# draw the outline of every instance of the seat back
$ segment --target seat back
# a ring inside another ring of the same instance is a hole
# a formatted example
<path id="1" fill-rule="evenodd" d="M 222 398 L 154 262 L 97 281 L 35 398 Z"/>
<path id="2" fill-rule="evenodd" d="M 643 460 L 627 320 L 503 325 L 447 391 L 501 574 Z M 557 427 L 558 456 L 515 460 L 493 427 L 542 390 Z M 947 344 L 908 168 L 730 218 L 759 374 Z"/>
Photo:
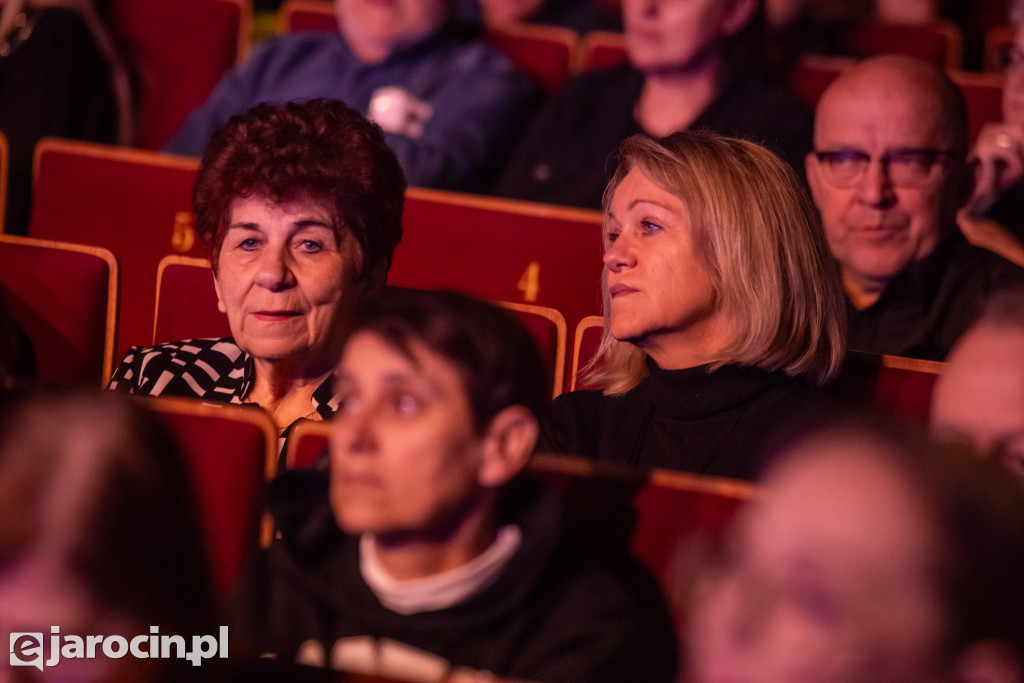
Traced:
<path id="1" fill-rule="evenodd" d="M 578 72 L 590 70 L 596 70 L 618 65 L 628 60 L 624 35 L 616 32 L 598 31 L 587 32 L 580 40 L 575 61 L 574 71 Z"/>
<path id="2" fill-rule="evenodd" d="M 204 103 L 225 72 L 248 56 L 252 31 L 252 0 L 113 0 L 114 28 L 124 45 L 138 84 L 140 107 L 139 145 L 147 149 L 159 149 L 173 136 L 189 113 Z"/>
<path id="3" fill-rule="evenodd" d="M 553 397 L 561 394 L 564 385 L 567 347 L 567 326 L 564 316 L 554 308 L 518 303 L 497 301 L 496 303 L 513 312 L 530 333 L 537 345 L 549 380 L 553 390 Z"/>
<path id="4" fill-rule="evenodd" d="M 906 422 L 921 424 L 926 424 L 930 415 L 931 399 L 935 383 L 945 364 L 938 362 L 849 351 L 839 376 L 827 390 L 840 400 L 855 409 L 865 409 Z"/>
<path id="5" fill-rule="evenodd" d="M 598 212 L 416 188 L 411 188 L 407 193 L 403 218 L 404 236 L 397 249 L 388 284 L 423 289 L 455 289 L 488 299 L 545 306 L 557 309 L 565 316 L 568 325 L 574 327 L 581 318 L 600 310 L 600 286 L 602 265 L 601 216 Z"/>
<path id="6" fill-rule="evenodd" d="M 904 55 L 923 60 L 939 67 L 952 70 L 960 69 L 962 65 L 963 41 L 959 27 L 950 21 L 938 20 L 927 23 L 910 24 L 867 21 L 852 27 L 843 38 L 844 46 L 853 54 L 865 57 L 889 53 Z"/>
<path id="7" fill-rule="evenodd" d="M 1015 33 L 1013 25 L 998 25 L 992 27 L 986 32 L 984 42 L 984 58 L 983 69 L 995 73 L 1001 73 L 1004 67 L 1007 51 L 1013 46 Z"/>
<path id="8" fill-rule="evenodd" d="M 487 30 L 486 41 L 505 54 L 519 70 L 531 76 L 545 93 L 552 93 L 560 89 L 568 82 L 577 50 L 578 35 L 570 29 L 556 26 L 517 24 Z"/>
<path id="9" fill-rule="evenodd" d="M 286 443 L 285 452 L 285 463 L 287 469 L 311 467 L 316 464 L 321 455 L 328 448 L 331 424 L 328 422 L 306 421 L 298 424 L 293 428 Z"/>
<path id="10" fill-rule="evenodd" d="M 31 341 L 35 358 L 38 378 L 47 383 L 104 385 L 111 372 L 117 314 L 118 289 L 118 267 L 114 256 L 106 249 L 0 234 L 0 292 L 12 316 Z"/>
<path id="11" fill-rule="evenodd" d="M 147 344 L 151 341 L 157 267 L 162 256 L 175 253 L 205 257 L 205 250 L 195 236 L 191 206 L 191 189 L 198 164 L 197 160 L 151 152 L 75 141 L 47 138 L 37 145 L 34 166 L 34 196 L 29 236 L 107 248 L 113 252 L 121 266 L 121 307 L 116 351 L 122 351 L 132 345 Z"/>
<path id="12" fill-rule="evenodd" d="M 582 375 L 584 370 L 595 357 L 599 348 L 603 330 L 603 316 L 587 316 L 580 321 L 576 328 L 573 348 L 571 369 L 570 390 L 593 389 L 598 387 L 582 379 Z"/>
<path id="13" fill-rule="evenodd" d="M 786 75 L 788 89 L 801 101 L 810 108 L 816 107 L 818 101 L 825 90 L 841 73 L 856 64 L 856 60 L 851 58 L 814 55 L 806 55 L 797 60 L 788 71 Z"/>
<path id="14" fill-rule="evenodd" d="M 155 344 L 193 338 L 223 337 L 230 336 L 231 332 L 226 315 L 219 308 L 209 260 L 169 254 L 160 261 L 157 273 L 157 288 L 152 343 Z"/>
<path id="15" fill-rule="evenodd" d="M 278 28 L 281 33 L 289 33 L 301 31 L 338 31 L 338 25 L 333 3 L 320 0 L 285 0 L 280 6 L 278 13 Z"/>
<path id="16" fill-rule="evenodd" d="M 260 544 L 264 481 L 276 474 L 277 432 L 268 415 L 258 408 L 236 406 L 228 404 L 214 405 L 191 399 L 162 397 L 139 398 L 161 417 L 176 437 L 185 457 L 196 493 L 209 560 L 215 586 L 220 597 L 226 597 L 239 579 L 250 556 Z M 269 542 L 268 534 L 264 533 L 263 544 Z M 264 521 L 263 529 L 270 529 Z"/>
<path id="17" fill-rule="evenodd" d="M 632 549 L 659 578 L 669 594 L 674 578 L 674 565 L 678 560 L 677 553 L 686 551 L 692 543 L 720 538 L 738 509 L 755 495 L 755 487 L 750 483 L 727 479 L 663 470 L 654 470 L 647 485 L 633 499 L 637 512 L 637 523 L 632 539 Z"/>
<path id="18" fill-rule="evenodd" d="M 964 96 L 967 108 L 968 118 L 968 141 L 973 144 L 985 123 L 1001 121 L 1003 117 L 1002 106 L 1002 94 L 1005 77 L 1001 74 L 972 73 L 956 71 L 949 74 Z"/>

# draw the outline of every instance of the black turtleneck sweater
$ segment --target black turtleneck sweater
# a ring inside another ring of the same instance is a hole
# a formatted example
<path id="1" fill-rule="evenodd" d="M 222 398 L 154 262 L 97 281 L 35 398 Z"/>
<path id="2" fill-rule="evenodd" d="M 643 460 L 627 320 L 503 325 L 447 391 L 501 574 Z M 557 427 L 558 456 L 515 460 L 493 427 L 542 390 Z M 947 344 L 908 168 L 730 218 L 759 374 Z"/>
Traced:
<path id="1" fill-rule="evenodd" d="M 761 467 L 766 446 L 798 430 L 817 424 L 839 412 L 839 403 L 805 380 L 749 366 L 726 365 L 712 372 L 707 365 L 679 370 L 663 370 L 648 358 L 649 377 L 623 396 L 606 396 L 597 390 L 574 391 L 556 398 L 542 427 L 538 451 L 566 453 L 643 469 L 666 468 L 695 473 L 752 480 Z"/>

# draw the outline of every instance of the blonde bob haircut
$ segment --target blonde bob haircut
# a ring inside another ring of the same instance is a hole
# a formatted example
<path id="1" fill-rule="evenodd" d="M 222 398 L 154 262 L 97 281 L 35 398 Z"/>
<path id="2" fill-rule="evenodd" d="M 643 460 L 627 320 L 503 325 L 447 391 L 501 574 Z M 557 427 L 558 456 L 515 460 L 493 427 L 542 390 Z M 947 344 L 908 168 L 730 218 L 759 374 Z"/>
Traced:
<path id="1" fill-rule="evenodd" d="M 617 169 L 604 194 L 603 205 L 606 223 L 613 193 L 632 168 L 639 168 L 650 181 L 679 198 L 687 211 L 694 250 L 710 275 L 716 293 L 716 307 L 732 325 L 735 335 L 711 368 L 728 363 L 757 366 L 770 371 L 781 370 L 791 376 L 805 375 L 818 384 L 824 384 L 836 375 L 845 353 L 846 313 L 838 266 L 831 256 L 813 203 L 792 169 L 776 155 L 757 144 L 704 131 L 685 131 L 660 139 L 641 134 L 630 137 L 620 145 Z M 647 375 L 646 354 L 632 343 L 616 340 L 611 334 L 608 286 L 604 287 L 604 332 L 597 355 L 586 371 L 589 380 L 601 387 L 606 395 L 622 395 L 638 385 Z"/>

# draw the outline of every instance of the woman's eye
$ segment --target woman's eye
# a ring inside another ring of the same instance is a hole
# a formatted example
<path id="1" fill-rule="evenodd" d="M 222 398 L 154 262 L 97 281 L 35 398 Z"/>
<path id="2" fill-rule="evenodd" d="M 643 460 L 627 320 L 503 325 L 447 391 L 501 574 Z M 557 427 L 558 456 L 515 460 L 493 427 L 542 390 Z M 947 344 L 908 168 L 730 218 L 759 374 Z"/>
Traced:
<path id="1" fill-rule="evenodd" d="M 338 413 L 351 415 L 356 413 L 360 408 L 360 402 L 357 397 L 350 395 L 341 395 L 339 398 Z"/>
<path id="2" fill-rule="evenodd" d="M 299 248 L 303 253 L 311 254 L 320 252 L 323 248 L 319 242 L 312 240 L 302 240 L 299 244 Z"/>
<path id="3" fill-rule="evenodd" d="M 610 232 L 606 234 L 606 240 L 609 245 L 615 243 L 619 236 L 619 232 Z"/>
<path id="4" fill-rule="evenodd" d="M 662 230 L 661 226 L 655 224 L 648 221 L 644 221 L 640 223 L 640 230 L 641 234 L 646 235 L 651 235 L 661 231 Z"/>
<path id="5" fill-rule="evenodd" d="M 239 243 L 239 248 L 250 251 L 256 249 L 258 246 L 258 240 L 254 238 L 249 238 L 244 240 Z"/>
<path id="6" fill-rule="evenodd" d="M 420 405 L 419 401 L 414 397 L 405 393 L 404 395 L 399 395 L 394 398 L 394 409 L 396 413 L 403 416 L 412 415 L 418 412 Z"/>

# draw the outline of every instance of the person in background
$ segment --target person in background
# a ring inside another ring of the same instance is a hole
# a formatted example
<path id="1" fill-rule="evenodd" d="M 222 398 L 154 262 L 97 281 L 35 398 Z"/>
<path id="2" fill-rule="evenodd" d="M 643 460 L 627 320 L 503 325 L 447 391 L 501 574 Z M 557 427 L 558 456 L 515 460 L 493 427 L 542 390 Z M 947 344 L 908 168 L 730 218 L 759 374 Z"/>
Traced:
<path id="1" fill-rule="evenodd" d="M 295 33 L 266 40 L 248 62 L 225 75 L 204 105 L 190 115 L 165 150 L 176 154 L 199 155 L 213 132 L 235 114 L 241 113 L 261 102 L 280 103 L 321 98 L 340 99 L 381 126 L 411 185 L 458 190 L 483 189 L 503 162 L 523 118 L 534 104 L 535 90 L 529 78 L 515 70 L 507 58 L 449 20 L 450 0 L 406 0 L 384 4 L 371 0 L 335 0 L 340 33 Z"/>
<path id="2" fill-rule="evenodd" d="M 599 209 L 602 195 L 614 167 L 613 154 L 625 137 L 641 132 L 658 137 L 689 128 L 710 130 L 763 143 L 777 152 L 796 169 L 810 145 L 811 121 L 809 113 L 782 87 L 770 82 L 762 73 L 765 59 L 759 47 L 763 20 L 759 0 L 623 0 L 623 15 L 628 63 L 580 75 L 548 101 L 533 120 L 494 190 L 499 196 Z"/>
<path id="3" fill-rule="evenodd" d="M 0 129 L 9 144 L 9 171 L 6 215 L 4 231 L 10 234 L 27 234 L 31 209 L 32 173 L 35 144 L 43 137 L 50 136 L 123 144 L 131 144 L 133 132 L 129 77 L 109 31 L 92 0 L 0 0 Z"/>
<path id="4" fill-rule="evenodd" d="M 153 626 L 161 636 L 182 636 L 189 645 L 193 636 L 218 635 L 214 614 L 215 606 L 193 489 L 175 442 L 159 420 L 138 403 L 123 396 L 82 390 L 8 394 L 3 398 L 0 419 L 0 600 L 0 638 L 9 643 L 12 633 L 43 633 L 49 662 L 51 629 L 57 626 L 65 644 L 70 636 L 150 636 Z M 60 658 L 40 679 L 73 681 L 194 680 L 191 662 L 183 660 L 128 657 L 110 658 L 97 651 L 96 657 Z M 8 669 L 5 663 L 0 679 L 12 672 L 28 674 L 34 669 Z"/>
<path id="5" fill-rule="evenodd" d="M 1024 493 L 995 464 L 980 462 L 967 453 L 943 448 L 873 427 L 843 426 L 829 429 L 788 447 L 765 476 L 758 496 L 739 516 L 724 554 L 704 567 L 692 585 L 687 638 L 688 680 L 771 681 L 972 681 L 978 683 L 1008 683 L 1024 679 L 1024 517 Z"/>
<path id="6" fill-rule="evenodd" d="M 982 314 L 955 345 L 942 372 L 938 377 L 932 399 L 931 426 L 937 436 L 972 445 L 979 453 L 986 454 L 1004 463 L 1010 471 L 1024 483 L 1024 293 L 1017 291 L 997 292 L 987 303 Z"/>
<path id="7" fill-rule="evenodd" d="M 844 357 L 844 314 L 838 272 L 830 257 L 812 204 L 796 175 L 780 158 L 754 143 L 691 130 L 659 140 L 638 134 L 622 143 L 619 165 L 605 195 L 604 246 L 604 331 L 592 380 L 602 389 L 570 392 L 557 397 L 543 426 L 539 450 L 573 454 L 643 469 L 659 467 L 727 477 L 754 478 L 762 444 L 790 423 L 823 419 L 838 408 L 818 387 L 834 377 Z"/>
<path id="8" fill-rule="evenodd" d="M 969 160 L 974 172 L 974 186 L 972 195 L 957 217 L 962 232 L 974 244 L 991 250 L 1024 267 L 1024 161 L 1024 2 L 1016 0 L 1011 3 L 1010 18 L 1014 28 L 1014 40 L 1006 55 L 1006 75 L 1002 91 L 1002 121 L 989 123 L 983 127 L 969 155 Z"/>
<path id="9" fill-rule="evenodd" d="M 129 350 L 113 374 L 109 388 L 137 394 L 195 397 L 214 402 L 254 403 L 266 409 L 281 431 L 299 419 L 329 419 L 335 406 L 331 377 L 343 340 L 338 323 L 346 307 L 359 297 L 383 288 L 395 247 L 401 239 L 405 182 L 401 169 L 379 128 L 339 101 L 313 100 L 302 104 L 260 105 L 233 119 L 213 136 L 204 153 L 192 193 L 197 235 L 208 246 L 220 308 L 227 315 L 232 337 L 220 339 L 194 339 Z"/>
<path id="10" fill-rule="evenodd" d="M 966 109 L 961 92 L 941 69 L 906 57 L 885 56 L 865 60 L 840 76 L 828 87 L 818 104 L 815 125 L 815 150 L 806 156 L 806 174 L 832 254 L 841 268 L 849 318 L 849 349 L 941 361 L 977 313 L 979 305 L 989 293 L 1003 286 L 1024 286 L 1024 270 L 990 252 L 970 245 L 956 227 L 957 210 L 969 197 L 971 184 L 965 161 L 967 145 Z"/>
<path id="11" fill-rule="evenodd" d="M 677 663 L 674 631 L 656 582 L 625 550 L 606 542 L 597 550 L 568 524 L 552 491 L 521 476 L 537 439 L 537 414 L 546 405 L 548 389 L 539 355 L 528 331 L 505 310 L 465 295 L 447 292 L 390 290 L 357 313 L 336 374 L 340 405 L 331 430 L 329 474 L 314 470 L 290 470 L 279 475 L 272 488 L 271 507 L 280 533 L 273 545 L 258 557 L 234 602 L 232 632 L 239 634 L 237 652 L 362 673 L 416 680 L 520 680 L 561 682 L 673 681 Z"/>

